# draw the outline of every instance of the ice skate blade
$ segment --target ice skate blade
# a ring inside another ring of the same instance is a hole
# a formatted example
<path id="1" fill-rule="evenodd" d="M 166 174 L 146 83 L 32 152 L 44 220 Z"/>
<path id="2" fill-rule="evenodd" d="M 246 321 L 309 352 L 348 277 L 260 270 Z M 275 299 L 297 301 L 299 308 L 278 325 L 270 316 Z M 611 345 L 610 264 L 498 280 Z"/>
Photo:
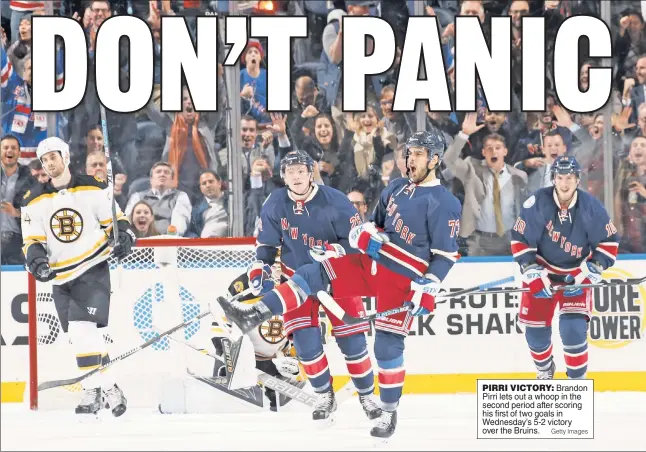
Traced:
<path id="1" fill-rule="evenodd" d="M 392 437 L 393 436 L 385 438 L 371 436 L 372 441 L 373 445 L 373 448 L 377 448 L 375 449 L 381 448 L 387 445 Z"/>

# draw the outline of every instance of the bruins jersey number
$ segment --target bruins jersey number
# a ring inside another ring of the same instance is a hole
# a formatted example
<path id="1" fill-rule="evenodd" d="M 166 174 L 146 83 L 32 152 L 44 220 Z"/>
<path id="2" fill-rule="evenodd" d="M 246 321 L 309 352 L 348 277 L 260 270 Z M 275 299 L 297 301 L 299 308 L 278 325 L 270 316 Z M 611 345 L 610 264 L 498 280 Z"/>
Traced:
<path id="1" fill-rule="evenodd" d="M 76 211 L 69 208 L 57 210 L 50 219 L 50 228 L 55 238 L 61 242 L 66 243 L 70 243 L 76 241 L 80 236 L 83 230 L 83 220 L 80 214 Z"/>

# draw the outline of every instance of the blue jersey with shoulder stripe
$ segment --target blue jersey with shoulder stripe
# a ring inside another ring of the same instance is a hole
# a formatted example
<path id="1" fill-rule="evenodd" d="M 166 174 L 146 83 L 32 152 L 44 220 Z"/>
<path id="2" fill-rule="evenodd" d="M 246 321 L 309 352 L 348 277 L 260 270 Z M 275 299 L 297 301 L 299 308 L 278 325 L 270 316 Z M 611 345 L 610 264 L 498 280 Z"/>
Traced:
<path id="1" fill-rule="evenodd" d="M 348 239 L 351 228 L 363 223 L 357 210 L 345 194 L 333 188 L 321 185 L 314 185 L 314 190 L 306 200 L 296 201 L 290 197 L 287 186 L 272 192 L 265 202 L 261 210 L 259 229 L 256 245 L 256 258 L 269 265 L 274 263 L 279 248 L 281 252 L 281 267 L 284 274 L 289 277 L 301 266 L 312 262 L 309 251 L 314 245 L 332 244 L 337 243 L 343 246 L 348 254 L 355 253 L 359 251 L 350 247 Z"/>
<path id="2" fill-rule="evenodd" d="M 561 207 L 553 187 L 547 187 L 538 190 L 526 200 L 520 214 L 512 230 L 512 251 L 514 258 L 522 267 L 535 263 L 542 265 L 552 273 L 559 274 L 569 274 L 577 271 L 582 262 L 588 259 L 596 262 L 604 269 L 612 266 L 616 260 L 619 238 L 617 231 L 604 207 L 599 200 L 578 188 L 570 204 Z"/>
<path id="3" fill-rule="evenodd" d="M 436 180 L 418 185 L 405 178 L 400 178 L 393 181 L 383 190 L 372 216 L 372 220 L 378 228 L 383 229 L 390 242 L 382 246 L 379 252 L 379 263 L 398 273 L 413 279 L 423 276 L 441 283 L 459 257 L 457 239 L 460 225 L 461 205 L 457 198 Z"/>

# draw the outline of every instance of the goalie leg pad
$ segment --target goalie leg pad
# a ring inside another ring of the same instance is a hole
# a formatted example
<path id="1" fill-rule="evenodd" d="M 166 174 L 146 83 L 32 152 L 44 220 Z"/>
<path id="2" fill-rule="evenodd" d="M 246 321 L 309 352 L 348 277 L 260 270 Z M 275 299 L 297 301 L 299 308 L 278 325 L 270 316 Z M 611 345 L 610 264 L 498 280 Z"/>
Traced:
<path id="1" fill-rule="evenodd" d="M 319 393 L 327 391 L 330 389 L 332 381 L 327 358 L 324 352 L 319 328 L 310 327 L 294 331 L 293 336 L 293 342 L 299 359 L 307 376 L 309 381 L 315 392 Z"/>
<path id="2" fill-rule="evenodd" d="M 375 334 L 375 340 L 374 351 L 378 366 L 378 378 L 382 408 L 387 411 L 394 411 L 397 407 L 402 394 L 405 376 L 404 359 L 404 336 L 397 334 L 377 330 Z"/>
<path id="3" fill-rule="evenodd" d="M 588 345 L 587 341 L 588 323 L 586 315 L 582 314 L 561 314 L 559 320 L 559 330 L 563 345 L 567 376 L 571 379 L 578 379 L 585 378 L 587 370 L 588 360 Z"/>
<path id="4" fill-rule="evenodd" d="M 358 394 L 363 395 L 367 395 L 374 392 L 374 375 L 371 361 L 368 353 L 366 339 L 363 333 L 359 333 L 348 336 L 336 337 L 336 341 L 338 345 L 345 357 L 346 365 Z"/>
<path id="5" fill-rule="evenodd" d="M 550 368 L 553 362 L 552 347 L 552 327 L 528 327 L 526 329 L 525 336 L 529 347 L 530 353 L 538 371 L 544 371 Z"/>

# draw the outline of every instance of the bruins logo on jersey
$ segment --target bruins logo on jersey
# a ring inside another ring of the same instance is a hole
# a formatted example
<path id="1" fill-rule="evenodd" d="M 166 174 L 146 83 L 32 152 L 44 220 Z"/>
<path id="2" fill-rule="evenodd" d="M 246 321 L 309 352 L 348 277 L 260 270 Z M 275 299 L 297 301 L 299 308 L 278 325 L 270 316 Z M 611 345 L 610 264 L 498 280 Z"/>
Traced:
<path id="1" fill-rule="evenodd" d="M 271 344 L 276 344 L 282 341 L 285 337 L 285 333 L 283 327 L 283 319 L 279 316 L 275 316 L 258 326 L 258 330 L 262 339 Z"/>
<path id="2" fill-rule="evenodd" d="M 55 238 L 61 242 L 66 243 L 71 243 L 77 240 L 80 236 L 83 230 L 83 220 L 80 214 L 74 210 L 69 208 L 65 208 L 59 210 L 53 214 L 50 220 L 50 228 Z"/>

